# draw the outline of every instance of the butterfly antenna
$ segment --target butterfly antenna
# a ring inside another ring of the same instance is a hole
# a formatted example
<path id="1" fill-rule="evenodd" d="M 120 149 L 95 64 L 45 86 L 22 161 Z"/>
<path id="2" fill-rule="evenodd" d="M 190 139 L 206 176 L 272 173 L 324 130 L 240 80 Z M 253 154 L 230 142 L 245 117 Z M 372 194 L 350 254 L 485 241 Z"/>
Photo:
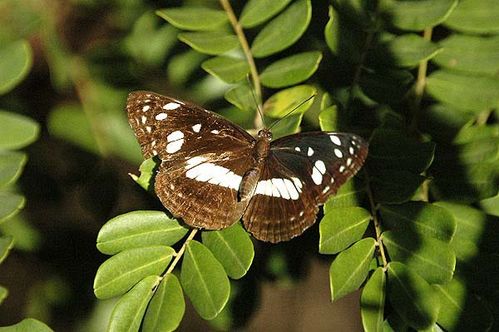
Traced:
<path id="1" fill-rule="evenodd" d="M 278 119 L 271 124 L 268 129 L 270 129 L 280 122 L 289 116 L 295 111 L 310 100 L 314 98 L 315 98 L 316 94 L 314 94 L 312 95 L 301 102 L 295 107 L 292 110 L 285 114 L 285 116 L 279 119 Z"/>
<path id="2" fill-rule="evenodd" d="M 252 85 L 250 80 L 249 77 L 249 73 L 246 77 L 248 85 L 249 85 L 252 96 L 256 106 L 256 109 L 261 119 L 261 121 L 263 125 L 264 128 L 265 126 L 265 120 L 263 114 L 263 112 L 257 99 L 256 96 L 253 85 Z"/>

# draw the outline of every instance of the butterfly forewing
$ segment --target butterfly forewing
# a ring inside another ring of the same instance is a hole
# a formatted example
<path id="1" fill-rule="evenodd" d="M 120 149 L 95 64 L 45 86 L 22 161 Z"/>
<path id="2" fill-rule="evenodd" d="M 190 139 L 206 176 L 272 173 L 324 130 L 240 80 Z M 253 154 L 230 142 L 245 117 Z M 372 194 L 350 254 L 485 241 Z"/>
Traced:
<path id="1" fill-rule="evenodd" d="M 210 229 L 219 229 L 231 225 L 241 217 L 245 206 L 237 201 L 239 185 L 245 172 L 255 164 L 251 151 L 255 141 L 247 132 L 221 117 L 198 106 L 149 92 L 134 92 L 129 95 L 127 109 L 129 122 L 138 140 L 145 158 L 158 155 L 162 162 L 155 180 L 155 191 L 164 206 L 174 215 L 182 218 L 188 225 Z"/>
<path id="2" fill-rule="evenodd" d="M 254 196 L 249 205 L 243 218 L 246 227 L 258 238 L 266 241 L 277 242 L 289 239 L 300 234 L 315 222 L 318 206 L 324 203 L 328 197 L 337 192 L 338 188 L 358 171 L 362 165 L 367 155 L 367 144 L 358 136 L 351 134 L 320 132 L 309 132 L 284 137 L 272 142 L 270 153 L 268 157 Z"/>

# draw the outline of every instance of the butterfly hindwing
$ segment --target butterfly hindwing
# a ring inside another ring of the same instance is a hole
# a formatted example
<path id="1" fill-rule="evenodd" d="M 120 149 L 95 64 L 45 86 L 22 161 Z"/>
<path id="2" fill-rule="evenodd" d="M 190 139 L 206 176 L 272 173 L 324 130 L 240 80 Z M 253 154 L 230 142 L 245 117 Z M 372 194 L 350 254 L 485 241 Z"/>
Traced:
<path id="1" fill-rule="evenodd" d="M 277 242 L 289 239 L 300 234 L 315 222 L 318 206 L 324 203 L 328 197 L 336 193 L 339 187 L 357 172 L 362 165 L 367 155 L 367 144 L 358 136 L 351 134 L 320 132 L 308 132 L 284 137 L 271 143 L 271 150 L 263 169 L 262 176 L 243 218 L 245 226 L 256 237 L 264 241 Z"/>
<path id="2" fill-rule="evenodd" d="M 245 205 L 238 202 L 237 196 L 240 183 L 245 172 L 254 165 L 255 161 L 251 152 L 255 141 L 253 137 L 237 126 L 221 117 L 198 106 L 153 93 L 140 91 L 131 93 L 128 98 L 127 107 L 129 122 L 138 140 L 145 158 L 158 155 L 161 162 L 155 181 L 155 191 L 162 203 L 174 216 L 182 218 L 188 225 L 209 229 L 218 229 L 226 227 L 239 220 Z"/>

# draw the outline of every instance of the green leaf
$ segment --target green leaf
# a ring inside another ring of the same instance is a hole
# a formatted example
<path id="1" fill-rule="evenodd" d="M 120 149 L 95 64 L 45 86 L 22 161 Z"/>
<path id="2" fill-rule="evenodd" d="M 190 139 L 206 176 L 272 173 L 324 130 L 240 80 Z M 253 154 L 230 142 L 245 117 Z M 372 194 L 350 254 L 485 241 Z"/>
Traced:
<path id="1" fill-rule="evenodd" d="M 333 210 L 337 208 L 351 207 L 355 207 L 360 205 L 361 201 L 366 197 L 366 189 L 365 184 L 361 184 L 357 183 L 353 178 L 341 186 L 338 191 L 335 195 L 330 197 L 326 202 L 324 206 L 324 214 L 326 214 Z"/>
<path id="2" fill-rule="evenodd" d="M 131 331 L 139 331 L 143 317 L 149 302 L 154 294 L 154 289 L 160 281 L 160 277 L 156 276 L 148 276 L 139 282 L 118 301 L 111 315 L 109 324 L 107 331 L 112 332 Z"/>
<path id="3" fill-rule="evenodd" d="M 248 74 L 250 69 L 248 64 L 246 60 L 240 59 L 224 56 L 218 56 L 205 61 L 201 65 L 204 70 L 223 81 L 229 83 L 235 83 L 240 81 L 245 78 Z"/>
<path id="4" fill-rule="evenodd" d="M 456 231 L 450 243 L 455 252 L 458 259 L 462 261 L 469 261 L 478 255 L 480 251 L 479 247 L 485 232 L 490 226 L 487 222 L 487 217 L 484 212 L 469 206 L 455 203 L 439 201 L 434 204 L 443 208 L 452 214 L 456 222 Z"/>
<path id="5" fill-rule="evenodd" d="M 486 212 L 488 214 L 495 216 L 499 216 L 499 194 L 498 194 L 493 197 L 488 198 L 480 201 L 479 203 L 482 210 Z"/>
<path id="6" fill-rule="evenodd" d="M 0 286 L 0 304 L 2 304 L 8 295 L 9 292 L 8 289 L 2 286 Z"/>
<path id="7" fill-rule="evenodd" d="M 375 55 L 378 62 L 399 67 L 414 67 L 419 65 L 420 61 L 428 60 L 432 58 L 442 50 L 438 45 L 415 34 L 404 34 L 379 45 L 375 50 Z"/>
<path id="8" fill-rule="evenodd" d="M 498 107 L 499 103 L 499 78 L 474 74 L 465 74 L 444 70 L 440 70 L 432 73 L 427 79 L 427 92 L 439 101 L 460 108 L 464 108 L 471 111 L 478 112 Z"/>
<path id="9" fill-rule="evenodd" d="M 473 114 L 447 104 L 434 104 L 426 108 L 421 111 L 420 127 L 425 133 L 429 133 L 434 141 L 447 142 L 451 141 L 463 126 L 464 126 L 473 119 Z"/>
<path id="10" fill-rule="evenodd" d="M 450 282 L 444 285 L 433 285 L 439 297 L 441 305 L 437 321 L 439 325 L 443 327 L 446 331 L 489 331 L 493 323 L 493 318 L 485 303 L 477 298 L 474 294 L 467 289 L 465 283 L 459 278 L 453 278 Z"/>
<path id="11" fill-rule="evenodd" d="M 302 121 L 303 114 L 294 114 L 278 120 L 272 130 L 273 139 L 277 139 L 281 137 L 293 134 L 298 132 Z"/>
<path id="12" fill-rule="evenodd" d="M 19 210 L 23 208 L 25 204 L 25 200 L 24 196 L 8 192 L 0 191 L 0 202 L 3 202 L 0 206 L 0 223 L 4 222 L 19 212 Z"/>
<path id="13" fill-rule="evenodd" d="M 38 137 L 40 129 L 38 123 L 25 116 L 0 110 L 0 149 L 20 149 L 34 142 Z"/>
<path id="14" fill-rule="evenodd" d="M 219 29 L 228 22 L 228 17 L 223 10 L 217 10 L 199 6 L 200 7 L 189 7 L 185 6 L 183 7 L 162 9 L 155 12 L 156 14 L 164 19 L 177 28 L 184 30 L 203 31 L 207 31 Z"/>
<path id="15" fill-rule="evenodd" d="M 359 241 L 346 250 L 340 253 L 335 259 L 331 265 L 329 272 L 331 295 L 332 301 L 336 300 L 358 289 L 367 277 L 369 269 L 370 263 L 373 257 L 376 241 L 372 238 L 366 238 Z"/>
<path id="16" fill-rule="evenodd" d="M 98 145 L 95 139 L 91 125 L 88 119 L 80 105 L 62 105 L 53 109 L 50 113 L 47 126 L 51 135 L 65 140 L 87 151 L 97 154 L 99 153 Z"/>
<path id="17" fill-rule="evenodd" d="M 247 83 L 242 83 L 232 88 L 225 93 L 224 98 L 239 109 L 244 111 L 248 111 L 255 108 L 255 102 L 250 88 Z"/>
<path id="18" fill-rule="evenodd" d="M 94 282 L 94 292 L 97 298 L 101 299 L 105 299 L 124 294 L 139 281 L 148 276 L 157 275 L 161 274 L 166 268 L 175 252 L 172 248 L 165 246 L 152 246 L 149 247 L 129 249 L 121 252 L 105 261 L 98 269 Z"/>
<path id="19" fill-rule="evenodd" d="M 406 267 L 417 273 L 429 283 L 433 284 L 449 282 L 452 279 L 456 262 L 456 257 L 450 244 L 444 242 L 427 236 L 417 235 L 416 233 L 408 231 L 388 231 L 383 233 L 382 238 L 383 243 L 386 247 L 392 261 L 399 261 L 405 264 Z"/>
<path id="20" fill-rule="evenodd" d="M 10 91 L 26 77 L 30 70 L 32 65 L 33 59 L 32 51 L 29 43 L 24 40 L 19 40 L 11 43 L 2 42 L 2 46 L 0 49 L 0 74 L 0 95 L 4 94 Z"/>
<path id="21" fill-rule="evenodd" d="M 38 320 L 31 318 L 27 318 L 16 324 L 8 326 L 2 327 L 0 327 L 0 331 L 3 332 L 53 332 L 53 330 L 44 323 Z"/>
<path id="22" fill-rule="evenodd" d="M 275 0 L 271 1 L 263 0 L 249 0 L 243 8 L 239 21 L 241 25 L 245 28 L 251 28 L 263 23 L 281 11 L 292 0 Z"/>
<path id="23" fill-rule="evenodd" d="M 383 224 L 394 230 L 409 230 L 424 235 L 430 236 L 448 243 L 451 241 L 456 229 L 456 222 L 450 213 L 445 209 L 435 205 L 423 202 L 409 202 L 399 205 L 385 205 L 379 206 Z"/>
<path id="24" fill-rule="evenodd" d="M 390 129 L 378 128 L 373 133 L 370 143 L 368 160 L 369 168 L 375 170 L 398 169 L 410 171 L 415 173 L 419 173 L 427 169 L 432 162 L 435 149 L 435 144 L 431 142 L 421 143 L 407 136 L 404 132 Z"/>
<path id="25" fill-rule="evenodd" d="M 319 122 L 321 130 L 326 131 L 338 131 L 339 127 L 338 111 L 338 107 L 336 105 L 332 105 L 332 106 L 327 107 L 322 110 L 319 115 Z"/>
<path id="26" fill-rule="evenodd" d="M 364 331 L 369 332 L 379 332 L 383 331 L 383 323 L 385 300 L 386 277 L 382 267 L 378 267 L 371 276 L 364 287 L 361 294 L 360 303 L 361 314 Z"/>
<path id="27" fill-rule="evenodd" d="M 378 203 L 387 204 L 400 204 L 409 201 L 414 195 L 418 189 L 425 180 L 425 177 L 405 170 L 377 170 L 372 174 L 371 181 L 375 199 Z"/>
<path id="28" fill-rule="evenodd" d="M 172 273 L 168 273 L 164 277 L 156 291 L 146 311 L 142 329 L 144 332 L 167 331 L 173 331 L 177 329 L 184 315 L 185 307 L 185 303 L 181 286 L 176 276 Z"/>
<path id="29" fill-rule="evenodd" d="M 432 288 L 425 280 L 414 273 L 403 264 L 396 262 L 390 262 L 388 265 L 388 296 L 393 308 L 402 318 L 406 322 L 412 327 L 418 330 L 428 328 L 436 322 L 440 306 L 439 298 Z"/>
<path id="30" fill-rule="evenodd" d="M 175 219 L 170 218 L 163 211 L 134 211 L 114 217 L 102 226 L 97 238 L 97 247 L 102 253 L 109 254 L 114 254 L 127 249 L 146 247 L 157 245 L 170 246 L 178 242 L 187 233 L 188 229 L 182 225 Z"/>
<path id="31" fill-rule="evenodd" d="M 14 245 L 14 238 L 10 236 L 3 236 L 1 237 L 0 238 L 0 263 L 2 263 L 6 257 L 7 257 L 9 252 L 12 248 Z"/>
<path id="32" fill-rule="evenodd" d="M 191 76 L 199 69 L 199 65 L 205 60 L 207 56 L 203 54 L 197 52 L 193 50 L 189 50 L 187 51 L 173 56 L 169 59 L 167 67 L 167 75 L 170 82 L 174 85 L 181 86 L 185 85 Z"/>
<path id="33" fill-rule="evenodd" d="M 467 35 L 453 34 L 438 43 L 444 49 L 432 60 L 443 68 L 476 73 L 489 74 L 493 75 L 499 71 L 499 36 L 473 36 Z"/>
<path id="34" fill-rule="evenodd" d="M 253 56 L 257 58 L 265 57 L 274 54 L 287 48 L 296 42 L 304 33 L 311 19 L 312 11 L 310 0 L 295 0 L 288 8 L 275 18 L 262 29 L 255 38 L 252 44 L 251 49 Z"/>
<path id="35" fill-rule="evenodd" d="M 183 259 L 180 279 L 184 290 L 188 296 L 199 315 L 203 318 L 208 320 L 214 318 L 219 314 L 226 304 L 228 300 L 230 292 L 230 283 L 223 267 L 206 247 L 197 241 L 192 240 L 187 244 L 185 255 Z"/>
<path id="36" fill-rule="evenodd" d="M 479 1 L 469 0 L 461 0 L 456 8 L 445 22 L 445 25 L 452 29 L 468 33 L 475 33 L 494 34 L 499 32 L 499 23 L 497 19 L 499 16 L 499 3 L 494 0 L 483 0 Z"/>
<path id="37" fill-rule="evenodd" d="M 268 66 L 261 74 L 261 81 L 262 85 L 272 88 L 279 88 L 294 85 L 303 82 L 313 75 L 313 74 L 317 69 L 322 58 L 321 52 L 315 51 L 305 52 L 296 54 L 277 61 Z"/>
<path id="38" fill-rule="evenodd" d="M 178 39 L 187 44 L 195 50 L 201 53 L 212 55 L 218 55 L 232 50 L 239 46 L 238 40 L 236 36 L 230 33 L 222 31 L 215 31 L 211 32 L 203 32 L 181 33 L 178 35 Z"/>
<path id="39" fill-rule="evenodd" d="M 26 163 L 27 159 L 27 155 L 24 153 L 12 151 L 0 151 L 0 188 L 8 185 L 14 183 L 18 179 L 22 172 Z"/>
<path id="40" fill-rule="evenodd" d="M 253 244 L 248 233 L 243 228 L 239 222 L 230 227 L 217 231 L 204 231 L 202 234 L 202 239 L 203 243 L 213 254 L 222 265 L 224 268 L 228 276 L 233 279 L 238 279 L 242 277 L 246 274 L 250 267 L 254 257 L 254 251 Z"/>
<path id="41" fill-rule="evenodd" d="M 342 208 L 336 208 L 327 211 L 320 223 L 320 229 L 319 252 L 323 254 L 335 254 L 345 249 L 362 238 L 371 218 L 370 213 L 364 209 L 359 207 L 346 207 Z"/>
<path id="42" fill-rule="evenodd" d="M 383 0 L 380 5 L 380 10 L 382 14 L 390 24 L 403 30 L 421 31 L 427 28 L 435 26 L 445 21 L 459 2 L 456 0 L 431 0 L 405 1 Z M 431 7 L 431 11 L 427 9 Z"/>
<path id="43" fill-rule="evenodd" d="M 129 174 L 135 182 L 147 191 L 154 191 L 154 179 L 157 169 L 159 166 L 159 161 L 158 163 L 154 157 L 144 160 L 139 167 L 140 175 L 141 176 L 137 176 L 133 174 Z"/>
<path id="44" fill-rule="evenodd" d="M 263 111 L 266 116 L 277 118 L 282 118 L 294 109 L 293 114 L 301 114 L 308 110 L 312 105 L 315 98 L 316 90 L 313 86 L 307 85 L 299 85 L 279 91 L 266 100 L 263 106 Z M 299 104 L 303 104 L 299 108 L 295 109 Z M 309 100 L 305 102 L 309 98 Z"/>

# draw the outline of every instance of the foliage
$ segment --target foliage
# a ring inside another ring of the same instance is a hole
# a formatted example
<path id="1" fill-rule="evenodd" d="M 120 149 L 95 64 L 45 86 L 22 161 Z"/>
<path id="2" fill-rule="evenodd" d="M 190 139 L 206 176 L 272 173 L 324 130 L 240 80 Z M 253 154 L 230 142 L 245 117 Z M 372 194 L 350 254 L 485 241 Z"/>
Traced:
<path id="1" fill-rule="evenodd" d="M 94 0 L 74 0 L 67 6 L 81 13 L 99 13 L 99 29 L 76 33 L 79 14 L 61 19 L 62 7 L 48 6 L 41 14 L 35 0 L 26 1 L 24 6 L 9 0 L 0 9 L 6 18 L 17 17 L 0 29 L 0 108 L 0 134 L 0 221 L 4 235 L 0 239 L 0 260 L 4 260 L 15 242 L 33 249 L 26 238 L 43 236 L 49 242 L 65 236 L 48 236 L 24 225 L 18 213 L 25 203 L 22 191 L 43 187 L 42 195 L 53 190 L 57 199 L 43 200 L 37 206 L 64 227 L 70 229 L 73 213 L 93 226 L 109 219 L 97 235 L 97 249 L 108 257 L 99 268 L 82 264 L 81 272 L 95 271 L 94 292 L 99 299 L 115 299 L 107 330 L 169 331 L 178 328 L 185 313 L 185 294 L 200 316 L 217 329 L 235 329 L 244 324 L 258 295 L 252 273 L 286 285 L 298 277 L 292 273 L 310 257 L 305 252 L 319 252 L 329 263 L 330 294 L 332 302 L 360 289 L 360 314 L 365 331 L 442 330 L 491 330 L 496 328 L 498 266 L 497 219 L 499 215 L 499 81 L 498 77 L 499 7 L 495 0 L 408 0 L 333 0 L 329 3 L 309 0 L 183 1 L 177 7 L 155 8 L 142 1 L 110 2 L 105 6 Z M 121 191 L 140 195 L 119 174 L 126 174 L 121 160 L 137 165 L 141 160 L 139 150 L 122 110 L 128 92 L 134 89 L 160 90 L 166 86 L 180 97 L 215 107 L 218 112 L 252 132 L 281 118 L 273 128 L 274 137 L 311 129 L 354 132 L 370 140 L 369 157 L 362 171 L 325 204 L 316 226 L 288 244 L 267 246 L 254 242 L 239 223 L 223 231 L 192 231 L 163 212 L 161 206 L 146 197 L 152 193 L 156 164 L 154 159 L 143 161 L 140 176 L 130 175 L 146 194 L 139 200 L 122 200 Z M 49 297 L 50 291 L 39 291 L 32 310 L 38 318 L 51 318 L 42 308 L 55 306 L 64 299 L 64 282 L 58 282 L 58 296 Z M 32 165 L 24 181 L 21 175 L 28 156 L 21 150 L 38 139 L 40 127 L 21 112 L 42 121 L 42 139 L 30 147 L 30 158 L 45 162 L 52 152 L 72 161 Z M 33 89 L 22 80 L 29 80 L 32 65 L 38 66 L 44 61 L 51 78 Z M 55 95 L 41 116 L 32 92 Z M 28 319 L 7 329 L 51 330 L 42 323 Z M 62 203 L 68 200 L 81 202 L 64 211 Z M 71 290 L 75 298 L 85 297 L 81 288 Z M 50 246 L 48 252 L 70 251 Z M 0 299 L 6 298 L 7 289 L 1 288 Z M 301 106 L 289 117 L 289 110 Z M 79 282 L 74 273 L 68 279 Z M 79 225 L 78 233 L 88 229 Z"/>

